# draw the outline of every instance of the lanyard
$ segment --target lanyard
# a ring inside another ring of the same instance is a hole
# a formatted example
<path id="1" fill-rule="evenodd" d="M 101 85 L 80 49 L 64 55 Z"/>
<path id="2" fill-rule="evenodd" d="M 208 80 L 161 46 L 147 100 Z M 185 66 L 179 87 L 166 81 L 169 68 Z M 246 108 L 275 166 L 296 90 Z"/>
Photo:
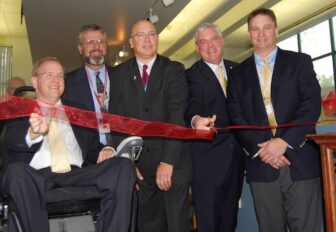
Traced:
<path id="1" fill-rule="evenodd" d="M 85 67 L 86 71 L 89 81 L 89 85 L 90 83 L 91 88 L 94 92 L 95 97 L 101 109 L 104 109 L 104 102 L 102 102 L 101 101 L 96 90 L 95 89 L 93 84 L 93 80 L 86 66 Z M 105 100 L 107 96 L 106 87 L 107 89 L 107 79 L 108 77 L 107 70 L 105 70 L 105 77 L 103 85 L 104 86 L 103 93 L 103 101 L 105 101 Z"/>

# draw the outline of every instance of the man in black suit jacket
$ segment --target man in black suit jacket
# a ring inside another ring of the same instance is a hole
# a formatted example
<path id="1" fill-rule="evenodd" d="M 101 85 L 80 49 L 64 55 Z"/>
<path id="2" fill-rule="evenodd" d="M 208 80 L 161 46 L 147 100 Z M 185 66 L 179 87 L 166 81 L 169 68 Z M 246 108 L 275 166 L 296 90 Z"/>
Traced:
<path id="1" fill-rule="evenodd" d="M 315 75 L 311 58 L 305 54 L 282 50 L 276 46 L 277 25 L 275 16 L 273 11 L 263 8 L 252 11 L 248 18 L 248 26 L 250 39 L 254 49 L 254 54 L 235 68 L 229 81 L 228 102 L 228 110 L 232 124 L 241 125 L 274 126 L 289 123 L 315 122 L 319 119 L 321 107 L 320 87 Z M 318 147 L 311 141 L 307 139 L 305 135 L 315 133 L 315 127 L 310 125 L 274 129 L 256 130 L 246 129 L 237 131 L 237 137 L 246 152 L 247 178 L 251 188 L 258 220 L 260 231 L 287 231 L 287 223 L 292 231 L 321 231 L 321 205 L 320 162 Z"/>
<path id="2" fill-rule="evenodd" d="M 124 116 L 137 118 L 143 120 L 167 122 L 185 126 L 183 115 L 187 98 L 188 89 L 182 64 L 171 61 L 167 58 L 157 54 L 158 38 L 154 25 L 144 19 L 136 23 L 133 27 L 129 42 L 135 53 L 135 58 L 132 58 L 118 66 L 113 73 L 113 79 L 111 87 L 109 112 Z M 191 168 L 189 152 L 186 143 L 172 139 L 154 138 L 144 138 L 144 147 L 140 159 L 136 164 L 138 171 L 139 199 L 138 222 L 138 231 L 143 232 L 155 232 L 160 231 L 179 232 L 190 231 L 190 221 L 188 215 L 187 199 L 189 182 L 191 178 Z M 142 81 L 142 76 L 148 78 L 148 82 Z M 119 142 L 116 135 L 112 142 Z M 146 64 L 147 70 L 142 70 Z"/>
<path id="3" fill-rule="evenodd" d="M 198 141 L 192 142 L 190 147 L 191 151 L 193 168 L 192 194 L 196 215 L 198 232 L 215 232 L 234 231 L 237 223 L 237 218 L 238 202 L 241 194 L 242 188 L 244 166 L 243 153 L 242 149 L 235 139 L 232 131 L 221 133 L 217 133 L 212 141 Z M 226 109 L 226 90 L 223 89 L 220 82 L 221 75 L 229 76 L 232 69 L 236 64 L 228 60 L 223 60 L 223 51 L 224 43 L 219 26 L 208 23 L 204 23 L 197 28 L 194 36 L 197 50 L 202 59 L 196 62 L 186 73 L 189 86 L 189 99 L 185 115 L 188 123 L 193 127 L 197 129 L 210 129 L 214 126 L 219 127 L 224 127 L 229 125 L 228 115 Z"/>
<path id="4" fill-rule="evenodd" d="M 105 65 L 105 58 L 107 50 L 106 38 L 106 34 L 103 28 L 94 24 L 84 25 L 79 32 L 79 39 L 78 50 L 83 59 L 84 65 L 78 69 L 66 74 L 65 89 L 62 99 L 72 103 L 73 104 L 82 105 L 81 109 L 98 112 L 96 113 L 107 111 L 108 107 L 111 71 L 111 67 Z M 101 118 L 97 118 L 100 124 L 99 131 L 98 129 L 100 141 L 103 145 L 111 144 L 108 124 L 102 122 Z M 97 89 L 97 78 L 101 79 L 103 93 L 99 93 L 99 86 Z"/>
<path id="5" fill-rule="evenodd" d="M 130 220 L 130 209 L 132 192 L 135 180 L 135 170 L 129 159 L 119 158 L 108 159 L 110 150 L 99 151 L 101 147 L 97 137 L 90 129 L 78 126 L 70 125 L 66 118 L 60 97 L 64 89 L 64 74 L 63 67 L 55 57 L 45 57 L 35 63 L 33 71 L 32 84 L 36 91 L 37 100 L 40 107 L 39 112 L 32 113 L 29 118 L 13 119 L 7 125 L 5 140 L 5 144 L 8 151 L 9 164 L 6 169 L 2 181 L 3 191 L 11 197 L 15 203 L 24 231 L 49 232 L 48 214 L 46 208 L 46 190 L 56 187 L 69 186 L 96 186 L 98 190 L 106 193 L 101 202 L 100 215 L 96 227 L 96 231 L 120 231 L 127 232 Z M 65 169 L 56 169 L 54 164 L 61 152 L 59 148 L 57 153 L 53 153 L 51 121 L 57 124 L 59 139 L 63 141 L 61 145 L 65 150 L 65 157 L 61 161 L 65 162 Z M 9 231 L 18 231 L 11 216 L 9 222 Z M 56 115 L 62 119 L 52 119 L 52 109 L 56 109 Z"/>

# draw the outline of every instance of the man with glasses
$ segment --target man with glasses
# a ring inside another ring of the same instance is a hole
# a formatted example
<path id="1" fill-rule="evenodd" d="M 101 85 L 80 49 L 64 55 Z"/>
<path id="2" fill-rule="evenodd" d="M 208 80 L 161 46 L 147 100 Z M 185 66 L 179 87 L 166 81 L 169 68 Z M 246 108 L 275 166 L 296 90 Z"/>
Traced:
<path id="1" fill-rule="evenodd" d="M 196 141 L 192 142 L 190 147 L 193 164 L 193 170 L 192 193 L 196 215 L 198 232 L 225 232 L 234 231 L 237 223 L 237 218 L 238 204 L 242 189 L 244 165 L 243 155 L 243 151 L 231 131 L 216 133 L 213 141 Z M 223 53 L 224 43 L 219 26 L 208 23 L 204 23 L 197 28 L 194 36 L 197 52 L 201 55 L 201 60 L 197 61 L 186 73 L 189 86 L 189 96 L 187 108 L 185 113 L 187 121 L 193 127 L 197 129 L 204 129 L 208 130 L 212 127 L 224 127 L 229 126 L 228 114 L 226 108 L 227 103 L 226 98 L 227 91 L 226 86 L 227 79 L 236 63 L 223 59 Z"/>
<path id="2" fill-rule="evenodd" d="M 185 126 L 183 115 L 188 95 L 188 89 L 183 65 L 157 54 L 158 40 L 156 29 L 153 24 L 145 20 L 141 20 L 133 26 L 129 42 L 134 51 L 135 57 L 128 60 L 117 67 L 113 73 L 113 83 L 111 87 L 111 91 L 109 111 L 119 115 L 151 121 L 158 121 L 172 123 Z M 188 188 L 191 177 L 191 162 L 187 144 L 181 141 L 151 137 L 144 139 L 144 147 L 140 159 L 136 164 L 138 171 L 139 202 L 138 219 L 138 232 L 151 232 L 166 231 L 173 232 L 190 232 L 190 221 L 187 204 Z M 122 139 L 115 136 L 112 142 L 117 142 Z"/>
<path id="3" fill-rule="evenodd" d="M 105 145 L 111 145 L 111 138 L 109 126 L 103 120 L 99 113 L 107 112 L 108 107 L 110 87 L 111 67 L 105 66 L 105 58 L 107 50 L 106 35 L 104 29 L 99 26 L 94 24 L 84 25 L 79 32 L 79 37 L 78 50 L 82 58 L 84 65 L 78 69 L 66 74 L 65 89 L 62 99 L 73 102 L 80 103 L 83 105 L 83 109 L 97 112 L 97 118 L 99 126 L 98 130 L 99 134 L 100 142 Z"/>
<path id="4" fill-rule="evenodd" d="M 60 99 L 64 89 L 64 69 L 56 57 L 46 57 L 37 61 L 34 66 L 31 82 L 36 91 L 37 100 L 39 108 L 28 117 L 13 119 L 8 122 L 4 141 L 8 151 L 8 164 L 3 175 L 1 189 L 6 194 L 14 201 L 22 226 L 22 231 L 37 232 L 46 232 L 50 231 L 46 204 L 47 190 L 67 186 L 77 187 L 90 186 L 96 186 L 98 191 L 105 193 L 101 201 L 100 213 L 96 225 L 96 232 L 106 232 L 110 231 L 127 232 L 129 227 L 132 195 L 135 179 L 135 172 L 133 164 L 130 160 L 118 157 L 110 159 L 101 152 L 102 147 L 94 130 L 69 123 L 63 105 L 77 107 L 77 104 Z M 19 231 L 14 223 L 14 219 L 10 213 L 8 231 L 12 232 Z"/>

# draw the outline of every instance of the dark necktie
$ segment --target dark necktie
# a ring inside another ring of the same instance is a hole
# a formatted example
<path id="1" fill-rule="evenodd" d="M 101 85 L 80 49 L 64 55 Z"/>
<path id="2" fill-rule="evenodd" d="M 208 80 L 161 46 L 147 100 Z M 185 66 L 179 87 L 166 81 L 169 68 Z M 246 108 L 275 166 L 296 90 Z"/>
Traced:
<path id="1" fill-rule="evenodd" d="M 145 90 L 148 82 L 149 77 L 147 71 L 148 67 L 147 65 L 143 65 L 142 78 L 142 82 Z"/>
<path id="2" fill-rule="evenodd" d="M 108 109 L 106 109 L 105 104 L 105 99 L 102 98 L 106 97 L 104 91 L 104 85 L 100 78 L 99 77 L 100 72 L 98 70 L 95 74 L 96 79 L 96 83 L 97 91 L 100 103 L 101 103 L 101 111 L 102 113 L 106 113 Z M 106 138 L 107 145 L 111 145 L 112 138 L 110 133 L 104 133 Z"/>
<path id="3" fill-rule="evenodd" d="M 99 76 L 100 72 L 98 70 L 95 74 L 96 80 L 97 93 L 99 93 L 103 94 L 104 90 L 104 86 L 102 81 L 101 80 Z"/>

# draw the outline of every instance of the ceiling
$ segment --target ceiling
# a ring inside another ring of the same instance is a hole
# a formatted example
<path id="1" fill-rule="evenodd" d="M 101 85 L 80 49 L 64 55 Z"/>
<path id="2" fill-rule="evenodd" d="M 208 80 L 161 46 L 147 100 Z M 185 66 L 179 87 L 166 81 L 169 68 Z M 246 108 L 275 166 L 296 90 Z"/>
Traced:
<path id="1" fill-rule="evenodd" d="M 205 0 L 175 0 L 174 4 L 165 8 L 161 0 L 59 0 L 55 1 L 47 0 L 22 0 L 24 17 L 21 24 L 21 0 L 0 0 L 0 36 L 24 38 L 28 37 L 33 61 L 43 56 L 49 55 L 60 57 L 67 71 L 81 66 L 81 61 L 77 51 L 77 38 L 80 27 L 85 24 L 95 23 L 105 28 L 108 38 L 108 63 L 113 62 L 117 53 L 127 42 L 131 27 L 137 20 L 146 18 L 149 8 L 153 8 L 160 19 L 156 26 L 160 34 L 160 41 L 159 52 L 174 59 L 187 63 L 197 59 L 193 37 L 193 33 L 196 26 L 203 22 L 214 22 L 222 28 L 226 46 L 224 55 L 234 60 L 238 61 L 245 57 L 250 51 L 250 46 L 246 34 L 247 29 L 246 22 L 246 17 L 251 10 L 258 7 L 271 7 L 277 15 L 280 32 L 279 37 L 287 36 L 306 25 L 336 12 L 336 0 L 330 0 Z"/>

